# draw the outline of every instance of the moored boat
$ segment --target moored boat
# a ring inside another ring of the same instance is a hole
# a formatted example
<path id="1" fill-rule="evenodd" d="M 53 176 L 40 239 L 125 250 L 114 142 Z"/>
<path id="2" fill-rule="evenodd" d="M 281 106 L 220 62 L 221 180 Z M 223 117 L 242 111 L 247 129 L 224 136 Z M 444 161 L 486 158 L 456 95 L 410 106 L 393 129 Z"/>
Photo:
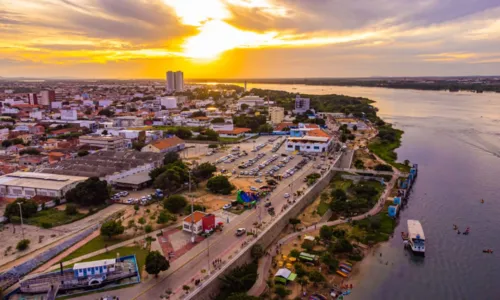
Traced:
<path id="1" fill-rule="evenodd" d="M 407 221 L 408 227 L 408 239 L 409 245 L 412 251 L 417 254 L 425 255 L 425 237 L 423 229 L 421 223 L 417 220 L 409 220 Z"/>

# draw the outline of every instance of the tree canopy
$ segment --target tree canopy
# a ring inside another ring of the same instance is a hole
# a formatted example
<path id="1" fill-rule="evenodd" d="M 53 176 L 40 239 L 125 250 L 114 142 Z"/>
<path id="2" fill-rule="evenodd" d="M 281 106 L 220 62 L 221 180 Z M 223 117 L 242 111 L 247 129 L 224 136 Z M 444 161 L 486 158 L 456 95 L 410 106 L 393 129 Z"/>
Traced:
<path id="1" fill-rule="evenodd" d="M 213 173 L 217 170 L 215 165 L 208 162 L 204 162 L 193 169 L 193 176 L 199 179 L 207 179 L 211 177 Z"/>
<path id="2" fill-rule="evenodd" d="M 28 218 L 35 215 L 37 213 L 38 205 L 32 200 L 27 199 L 23 198 L 19 198 L 15 200 L 15 201 L 8 204 L 7 205 L 5 209 L 4 216 L 8 218 L 12 222 L 13 216 L 16 221 L 20 216 L 20 212 L 18 203 L 21 203 L 23 218 Z"/>
<path id="3" fill-rule="evenodd" d="M 91 177 L 86 180 L 77 184 L 76 187 L 70 190 L 66 193 L 65 197 L 67 201 L 79 204 L 83 206 L 87 206 L 98 205 L 104 204 L 109 198 L 109 194 L 107 182 L 105 180 L 101 181 L 98 177 Z"/>
<path id="4" fill-rule="evenodd" d="M 231 191 L 235 188 L 231 184 L 227 178 L 227 177 L 220 175 L 221 176 L 216 176 L 209 179 L 207 184 L 207 188 L 213 193 L 227 195 L 231 193 Z"/>
<path id="5" fill-rule="evenodd" d="M 123 233 L 125 228 L 124 227 L 119 220 L 111 220 L 102 224 L 101 228 L 100 229 L 101 235 L 105 236 L 109 238 Z"/>
<path id="6" fill-rule="evenodd" d="M 182 211 L 187 204 L 187 201 L 185 197 L 181 195 L 172 195 L 166 199 L 163 204 L 165 209 L 168 209 L 170 212 L 175 213 Z"/>
<path id="7" fill-rule="evenodd" d="M 146 271 L 148 274 L 155 275 L 156 278 L 161 271 L 166 271 L 170 267 L 169 262 L 159 251 L 150 251 L 146 257 L 145 266 Z"/>

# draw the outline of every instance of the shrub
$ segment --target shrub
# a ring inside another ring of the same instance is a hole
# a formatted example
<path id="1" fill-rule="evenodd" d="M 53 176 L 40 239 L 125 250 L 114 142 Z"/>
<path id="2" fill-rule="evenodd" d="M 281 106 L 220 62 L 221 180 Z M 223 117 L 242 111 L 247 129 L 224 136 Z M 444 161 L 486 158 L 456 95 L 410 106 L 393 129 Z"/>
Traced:
<path id="1" fill-rule="evenodd" d="M 66 205 L 65 212 L 67 215 L 76 215 L 78 212 L 76 205 L 72 203 L 69 203 Z"/>
<path id="2" fill-rule="evenodd" d="M 45 229 L 49 229 L 53 227 L 52 223 L 48 222 L 41 222 L 40 226 Z"/>
<path id="3" fill-rule="evenodd" d="M 151 224 L 147 224 L 149 225 L 146 225 L 144 229 L 145 231 L 145 233 L 151 233 L 153 230 L 153 228 Z"/>
<path id="4" fill-rule="evenodd" d="M 24 240 L 21 240 L 17 243 L 16 248 L 17 250 L 21 251 L 25 250 L 29 247 L 30 241 L 31 240 L 26 239 L 22 239 Z"/>
<path id="5" fill-rule="evenodd" d="M 101 235 L 108 236 L 106 237 L 111 238 L 113 236 L 118 235 L 123 233 L 125 228 L 122 225 L 120 221 L 117 221 L 111 220 L 102 224 L 100 231 L 101 231 Z"/>

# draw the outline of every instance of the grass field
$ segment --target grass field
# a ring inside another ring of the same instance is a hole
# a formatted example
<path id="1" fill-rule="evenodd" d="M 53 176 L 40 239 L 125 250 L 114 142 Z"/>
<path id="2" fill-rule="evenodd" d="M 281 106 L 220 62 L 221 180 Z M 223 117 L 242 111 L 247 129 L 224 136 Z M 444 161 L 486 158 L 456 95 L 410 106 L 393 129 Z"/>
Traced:
<path id="1" fill-rule="evenodd" d="M 47 224 L 51 224 L 52 227 L 58 226 L 73 222 L 83 218 L 85 214 L 78 213 L 74 215 L 67 215 L 64 210 L 60 210 L 53 208 L 37 212 L 35 216 L 26 219 L 27 224 L 33 225 L 41 227 L 47 226 Z"/>
<path id="2" fill-rule="evenodd" d="M 93 261 L 98 260 L 116 258 L 118 252 L 120 257 L 131 255 L 136 255 L 137 262 L 139 269 L 141 271 L 145 263 L 145 259 L 149 251 L 141 248 L 137 246 L 131 246 L 129 247 L 121 247 L 110 251 L 106 253 L 104 253 L 82 260 L 81 262 Z M 65 268 L 70 268 L 75 264 L 70 264 L 63 267 Z"/>
<path id="3" fill-rule="evenodd" d="M 78 249 L 73 252 L 72 253 L 62 260 L 64 262 L 98 250 L 105 248 L 106 245 L 109 246 L 119 243 L 122 240 L 114 239 L 107 239 L 107 238 L 100 235 L 99 235 Z"/>
<path id="4" fill-rule="evenodd" d="M 410 167 L 400 163 L 396 162 L 397 158 L 398 160 L 397 153 L 393 151 L 401 146 L 401 140 L 403 131 L 396 129 L 394 129 L 396 133 L 396 140 L 391 143 L 387 143 L 381 142 L 380 138 L 375 138 L 368 146 L 369 150 L 371 151 L 385 161 L 400 170 L 404 172 L 409 172 Z"/>
<path id="5" fill-rule="evenodd" d="M 329 204 L 328 203 L 324 201 L 320 201 L 320 202 L 317 208 L 317 213 L 321 216 L 322 216 L 327 212 L 329 208 Z"/>

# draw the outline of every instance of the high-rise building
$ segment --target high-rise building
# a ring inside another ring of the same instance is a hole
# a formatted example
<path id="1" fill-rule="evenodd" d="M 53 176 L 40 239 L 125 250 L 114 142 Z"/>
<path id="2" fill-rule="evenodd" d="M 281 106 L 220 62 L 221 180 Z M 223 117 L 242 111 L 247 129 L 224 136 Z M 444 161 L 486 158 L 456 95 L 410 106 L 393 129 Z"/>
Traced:
<path id="1" fill-rule="evenodd" d="M 174 72 L 169 70 L 166 74 L 166 88 L 167 92 L 177 92 L 182 91 L 184 90 L 183 73 L 182 71 L 178 71 Z"/>
<path id="2" fill-rule="evenodd" d="M 284 108 L 282 107 L 269 107 L 269 110 L 270 120 L 272 124 L 278 124 L 282 122 L 284 118 Z"/>
<path id="3" fill-rule="evenodd" d="M 39 103 L 40 105 L 49 106 L 54 101 L 55 101 L 56 96 L 55 91 L 51 90 L 42 90 L 40 93 Z"/>
<path id="4" fill-rule="evenodd" d="M 29 104 L 33 105 L 37 105 L 39 104 L 38 101 L 38 94 L 34 93 L 29 93 L 28 96 Z"/>
<path id="5" fill-rule="evenodd" d="M 310 98 L 301 98 L 297 93 L 295 101 L 295 113 L 301 114 L 306 112 L 306 111 L 310 109 Z"/>

